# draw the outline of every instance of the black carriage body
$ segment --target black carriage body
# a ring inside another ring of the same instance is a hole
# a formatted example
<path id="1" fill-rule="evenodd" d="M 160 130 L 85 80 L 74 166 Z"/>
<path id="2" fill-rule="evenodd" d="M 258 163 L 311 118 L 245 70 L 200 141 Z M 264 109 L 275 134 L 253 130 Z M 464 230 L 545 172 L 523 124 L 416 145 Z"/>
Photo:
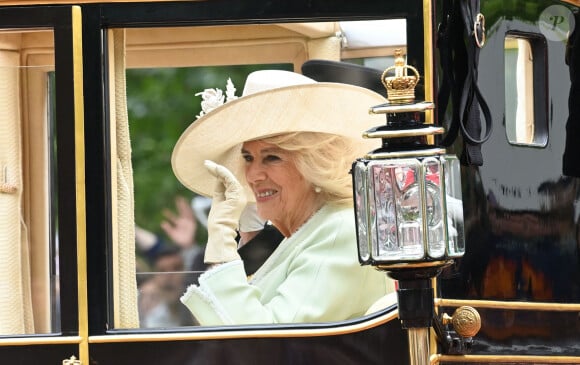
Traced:
<path id="1" fill-rule="evenodd" d="M 571 158 L 580 117 L 571 110 L 580 102 L 579 41 L 572 44 L 545 33 L 541 20 L 549 6 L 566 7 L 579 27 L 578 4 L 557 1 L 481 0 L 481 13 L 485 15 L 487 40 L 479 55 L 478 85 L 490 108 L 493 125 L 490 138 L 481 145 L 482 166 L 462 165 L 463 210 L 465 221 L 466 254 L 435 278 L 435 313 L 450 313 L 460 305 L 469 305 L 479 310 L 483 326 L 473 340 L 471 351 L 464 357 L 447 353 L 433 336 L 430 362 L 445 364 L 468 363 L 488 364 L 551 363 L 580 363 L 580 236 L 579 223 L 580 179 L 572 171 L 580 171 L 580 158 Z M 75 153 L 64 139 L 74 139 L 74 122 L 63 117 L 58 133 L 59 229 L 62 235 L 62 276 L 62 315 L 59 335 L 75 337 L 64 344 L 20 336 L 0 338 L 0 356 L 8 362 L 36 364 L 39 358 L 67 359 L 76 348 L 90 364 L 304 364 L 325 363 L 348 364 L 409 364 L 409 341 L 396 316 L 396 307 L 390 306 L 375 314 L 343 323 L 232 327 L 191 327 L 175 329 L 143 330 L 114 329 L 111 320 L 112 265 L 111 256 L 113 233 L 111 169 L 111 133 L 107 35 L 109 29 L 215 26 L 404 18 L 406 22 L 408 63 L 414 65 L 424 77 L 417 98 L 434 100 L 436 109 L 444 107 L 436 100 L 447 73 L 440 57 L 438 28 L 446 19 L 446 6 L 467 0 L 445 1 L 231 1 L 106 2 L 83 2 L 55 7 L 79 6 L 82 14 L 83 130 L 86 243 L 86 293 L 78 293 L 76 272 L 81 266 L 76 261 L 78 216 L 67 197 L 75 192 Z M 506 66 L 506 39 L 525 39 L 533 51 L 533 96 L 535 133 L 531 143 L 514 142 L 506 130 L 506 115 L 514 102 L 506 98 L 506 81 L 511 75 Z M 66 70 L 68 49 L 57 46 L 71 42 L 66 29 L 57 31 L 55 41 L 57 70 Z M 62 113 L 75 109 L 66 86 L 74 76 L 66 74 L 55 89 Z M 16 12 L 39 8 L 33 4 L 21 7 L 0 5 L 0 21 L 6 21 Z M 449 128 L 451 106 L 442 118 L 431 116 L 434 123 Z M 464 141 L 460 135 L 447 151 L 461 155 Z M 84 303 L 86 308 L 77 309 L 77 303 Z M 6 27 L 19 27 L 9 22 Z"/>

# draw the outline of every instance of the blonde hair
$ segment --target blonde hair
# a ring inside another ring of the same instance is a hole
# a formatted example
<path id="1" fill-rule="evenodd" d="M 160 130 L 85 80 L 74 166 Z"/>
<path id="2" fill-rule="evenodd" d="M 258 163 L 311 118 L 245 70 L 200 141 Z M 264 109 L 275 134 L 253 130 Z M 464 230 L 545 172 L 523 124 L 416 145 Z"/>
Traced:
<path id="1" fill-rule="evenodd" d="M 315 187 L 320 188 L 320 197 L 325 201 L 347 206 L 352 205 L 352 177 L 349 172 L 352 164 L 356 157 L 351 139 L 337 135 L 315 132 L 294 132 L 268 137 L 260 140 L 276 146 L 291 153 L 291 157 L 301 175 Z"/>

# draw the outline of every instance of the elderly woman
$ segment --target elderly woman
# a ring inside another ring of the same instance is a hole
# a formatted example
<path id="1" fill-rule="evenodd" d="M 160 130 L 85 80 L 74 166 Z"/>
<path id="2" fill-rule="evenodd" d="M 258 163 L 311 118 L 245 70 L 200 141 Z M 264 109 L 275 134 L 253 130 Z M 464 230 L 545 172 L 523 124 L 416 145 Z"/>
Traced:
<path id="1" fill-rule="evenodd" d="M 202 195 L 212 195 L 213 201 L 208 220 L 208 240 L 204 259 L 212 267 L 199 278 L 199 285 L 191 285 L 181 299 L 202 325 L 314 322 L 345 320 L 363 315 L 375 301 L 393 290 L 392 282 L 382 273 L 358 263 L 350 167 L 355 158 L 376 147 L 361 138 L 362 131 L 383 123 L 382 119 L 367 114 L 369 106 L 385 103 L 385 99 L 372 91 L 352 85 L 316 82 L 299 74 L 283 71 L 258 71 L 248 76 L 242 97 L 205 114 L 186 130 L 176 145 L 172 160 L 176 175 L 188 188 Z M 240 216 L 248 202 L 255 203 L 260 217 L 271 222 L 286 237 L 252 277 L 248 279 L 237 251 L 236 233 Z"/>

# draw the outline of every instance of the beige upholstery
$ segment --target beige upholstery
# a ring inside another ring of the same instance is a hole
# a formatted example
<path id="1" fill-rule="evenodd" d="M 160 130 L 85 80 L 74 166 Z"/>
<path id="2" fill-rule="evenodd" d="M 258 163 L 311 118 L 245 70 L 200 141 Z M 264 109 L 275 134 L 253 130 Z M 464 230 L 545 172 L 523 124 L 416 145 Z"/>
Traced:
<path id="1" fill-rule="evenodd" d="M 0 194 L 0 274 L 1 278 L 0 287 L 0 334 L 25 334 L 34 333 L 31 292 L 29 246 L 27 230 L 22 219 L 22 200 L 23 192 L 22 169 L 22 149 L 20 95 L 20 56 L 18 52 L 3 50 L 0 54 L 0 118 L 0 180 L 2 184 Z"/>
<path id="2" fill-rule="evenodd" d="M 126 100 L 125 57 L 125 31 L 121 29 L 109 30 L 109 38 L 114 43 L 108 47 L 112 52 L 111 68 L 110 73 L 112 99 L 110 103 L 111 115 L 110 120 L 116 122 L 116 128 L 111 128 L 112 134 L 111 139 L 112 143 L 111 160 L 117 163 L 112 163 L 112 191 L 117 193 L 113 207 L 114 235 L 113 256 L 114 324 L 115 328 L 139 328 L 139 321 L 137 299 L 136 269 L 134 219 L 134 196 L 128 116 Z"/>
<path id="3" fill-rule="evenodd" d="M 292 63 L 295 71 L 300 71 L 301 64 L 310 58 L 321 58 L 335 60 L 340 58 L 340 40 L 336 35 L 336 23 L 319 23 L 303 24 L 292 24 L 249 26 L 240 25 L 230 26 L 209 26 L 190 28 L 165 28 L 161 31 L 154 28 L 126 29 L 126 36 L 126 63 L 128 68 L 167 67 L 190 67 L 214 65 Z"/>

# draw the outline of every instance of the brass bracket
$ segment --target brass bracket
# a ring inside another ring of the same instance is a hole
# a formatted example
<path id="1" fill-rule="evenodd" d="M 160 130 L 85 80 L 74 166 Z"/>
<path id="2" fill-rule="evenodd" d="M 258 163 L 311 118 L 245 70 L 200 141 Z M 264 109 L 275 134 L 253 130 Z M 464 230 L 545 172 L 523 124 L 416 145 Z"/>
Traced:
<path id="1" fill-rule="evenodd" d="M 461 306 L 455 310 L 452 317 L 445 313 L 433 319 L 433 326 L 438 340 L 441 344 L 445 354 L 466 354 L 470 352 L 473 342 L 473 338 L 479 331 L 481 327 L 481 318 L 478 312 L 474 308 L 467 306 Z"/>

